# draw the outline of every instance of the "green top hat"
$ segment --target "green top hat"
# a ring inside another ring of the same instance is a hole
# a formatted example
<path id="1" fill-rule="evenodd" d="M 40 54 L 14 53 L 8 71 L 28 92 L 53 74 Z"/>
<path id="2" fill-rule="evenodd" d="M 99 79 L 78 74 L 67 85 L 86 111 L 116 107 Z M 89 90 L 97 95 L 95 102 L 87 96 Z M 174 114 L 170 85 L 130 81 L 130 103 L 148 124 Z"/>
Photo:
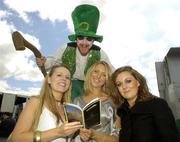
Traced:
<path id="1" fill-rule="evenodd" d="M 97 29 L 99 21 L 99 11 L 97 7 L 90 5 L 84 4 L 76 7 L 72 13 L 72 18 L 74 26 L 75 34 L 71 35 L 68 36 L 69 40 L 74 41 L 76 40 L 77 36 L 81 35 L 82 36 L 87 36 L 92 37 L 96 40 L 95 41 L 101 42 L 103 40 L 103 36 L 97 35 L 96 34 Z"/>

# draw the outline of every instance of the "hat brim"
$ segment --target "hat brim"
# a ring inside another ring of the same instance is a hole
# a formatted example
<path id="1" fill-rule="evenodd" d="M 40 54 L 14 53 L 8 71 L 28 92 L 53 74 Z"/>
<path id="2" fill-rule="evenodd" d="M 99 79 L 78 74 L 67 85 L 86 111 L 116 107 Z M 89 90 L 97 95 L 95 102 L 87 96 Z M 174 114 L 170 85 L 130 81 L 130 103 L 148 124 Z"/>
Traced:
<path id="1" fill-rule="evenodd" d="M 84 36 L 93 37 L 95 41 L 102 42 L 103 38 L 103 36 L 91 34 L 89 33 L 76 33 L 78 34 L 73 34 L 68 36 L 69 40 L 71 41 L 75 41 L 77 38 L 77 36 Z"/>

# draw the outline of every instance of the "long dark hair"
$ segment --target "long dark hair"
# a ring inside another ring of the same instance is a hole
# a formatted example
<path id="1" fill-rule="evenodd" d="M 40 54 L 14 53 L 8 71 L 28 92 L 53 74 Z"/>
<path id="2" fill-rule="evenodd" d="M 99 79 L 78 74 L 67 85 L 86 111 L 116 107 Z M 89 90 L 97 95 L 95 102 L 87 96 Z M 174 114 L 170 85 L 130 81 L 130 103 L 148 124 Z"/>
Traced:
<path id="1" fill-rule="evenodd" d="M 116 85 L 116 79 L 119 74 L 126 71 L 130 73 L 139 83 L 140 85 L 138 90 L 138 94 L 136 102 L 142 101 L 146 101 L 154 98 L 156 97 L 150 92 L 148 87 L 147 82 L 144 76 L 140 74 L 137 70 L 134 69 L 130 66 L 124 66 L 122 67 L 121 67 L 115 70 L 115 71 L 112 75 L 111 77 L 112 87 L 113 90 L 112 91 L 113 95 L 116 96 L 117 100 L 116 98 L 116 104 L 121 105 L 125 100 L 122 96 L 118 90 L 117 86 Z"/>

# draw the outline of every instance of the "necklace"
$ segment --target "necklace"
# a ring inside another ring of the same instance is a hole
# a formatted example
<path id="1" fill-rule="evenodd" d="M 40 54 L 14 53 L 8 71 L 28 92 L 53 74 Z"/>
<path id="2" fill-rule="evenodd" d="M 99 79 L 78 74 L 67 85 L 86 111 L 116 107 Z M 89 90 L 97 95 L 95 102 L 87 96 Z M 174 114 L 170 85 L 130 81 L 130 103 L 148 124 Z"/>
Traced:
<path id="1" fill-rule="evenodd" d="M 62 103 L 61 102 L 57 102 L 57 106 L 62 106 Z"/>
<path id="2" fill-rule="evenodd" d="M 57 106 L 61 106 L 62 104 L 61 100 L 59 100 L 55 99 L 55 100 L 57 104 Z"/>

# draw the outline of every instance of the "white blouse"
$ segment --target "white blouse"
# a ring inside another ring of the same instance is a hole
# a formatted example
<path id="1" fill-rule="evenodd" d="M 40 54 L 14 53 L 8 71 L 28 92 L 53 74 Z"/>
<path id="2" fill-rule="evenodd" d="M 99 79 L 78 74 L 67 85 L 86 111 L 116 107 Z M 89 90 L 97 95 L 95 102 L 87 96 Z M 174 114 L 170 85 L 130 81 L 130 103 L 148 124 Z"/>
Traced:
<path id="1" fill-rule="evenodd" d="M 51 112 L 45 107 L 44 107 L 42 111 L 42 114 L 40 116 L 39 123 L 37 129 L 37 130 L 42 131 L 43 131 L 55 128 L 57 127 L 56 122 L 57 119 L 56 119 L 55 115 Z M 53 142 L 66 142 L 66 139 L 64 138 L 59 138 L 52 141 Z M 61 121 L 59 125 L 63 124 L 62 123 Z"/>

